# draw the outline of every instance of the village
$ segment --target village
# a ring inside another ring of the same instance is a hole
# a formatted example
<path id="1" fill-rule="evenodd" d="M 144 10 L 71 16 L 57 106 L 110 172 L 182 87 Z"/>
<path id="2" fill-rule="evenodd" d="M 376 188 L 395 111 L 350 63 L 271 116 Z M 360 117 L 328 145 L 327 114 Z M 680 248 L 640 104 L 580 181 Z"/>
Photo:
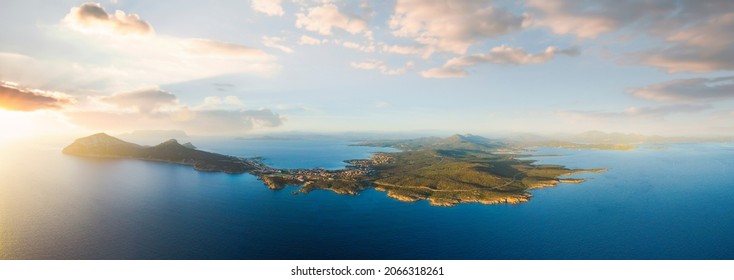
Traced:
<path id="1" fill-rule="evenodd" d="M 291 183 L 296 183 L 307 184 L 310 182 L 320 180 L 356 180 L 375 175 L 374 166 L 388 164 L 394 162 L 393 158 L 385 154 L 375 154 L 369 159 L 358 159 L 344 161 L 348 164 L 345 168 L 336 170 L 330 170 L 318 167 L 319 168 L 282 169 L 274 168 L 266 165 L 259 159 L 254 160 L 252 159 L 247 160 L 256 168 L 251 173 L 261 178 L 268 177 L 278 177 L 283 181 L 287 181 Z"/>

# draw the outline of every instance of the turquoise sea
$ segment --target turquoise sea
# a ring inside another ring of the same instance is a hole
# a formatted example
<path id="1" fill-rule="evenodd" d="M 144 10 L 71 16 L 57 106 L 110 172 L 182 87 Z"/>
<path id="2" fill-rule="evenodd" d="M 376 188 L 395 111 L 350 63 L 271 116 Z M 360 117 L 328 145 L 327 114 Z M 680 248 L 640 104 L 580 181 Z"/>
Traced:
<path id="1" fill-rule="evenodd" d="M 578 175 L 589 180 L 581 184 L 567 184 L 533 191 L 531 202 L 518 205 L 493 205 L 465 204 L 450 208 L 429 206 L 427 202 L 405 203 L 386 197 L 385 193 L 369 190 L 357 196 L 346 196 L 324 191 L 293 195 L 293 188 L 277 191 L 268 190 L 254 176 L 197 172 L 186 166 L 130 160 L 82 159 L 61 154 L 62 145 L 22 145 L 0 147 L 3 159 L 0 163 L 0 259 L 734 259 L 734 143 L 714 143 L 710 144 L 672 144 L 663 149 L 642 148 L 632 151 L 603 151 L 542 149 L 533 154 L 559 155 L 534 158 L 543 163 L 562 164 L 572 168 L 609 168 L 607 173 Z M 350 141 L 330 140 L 238 140 L 194 142 L 202 149 L 241 156 L 262 156 L 268 164 L 283 168 L 304 167 L 341 168 L 345 159 L 362 158 L 382 149 L 350 146 Z"/>

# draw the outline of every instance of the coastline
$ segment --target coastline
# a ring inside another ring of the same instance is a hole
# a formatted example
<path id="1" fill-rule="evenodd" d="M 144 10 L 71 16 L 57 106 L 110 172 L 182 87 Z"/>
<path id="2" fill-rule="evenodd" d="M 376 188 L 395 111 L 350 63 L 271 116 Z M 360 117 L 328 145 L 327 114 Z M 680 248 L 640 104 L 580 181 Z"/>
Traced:
<path id="1" fill-rule="evenodd" d="M 191 166 L 196 172 L 221 172 L 232 175 L 247 173 L 256 177 L 270 190 L 280 190 L 288 186 L 298 186 L 296 193 L 307 193 L 314 190 L 327 190 L 344 195 L 356 195 L 369 188 L 386 193 L 387 197 L 404 202 L 427 200 L 431 206 L 451 207 L 461 203 L 500 204 L 516 204 L 529 202 L 532 196 L 528 191 L 541 188 L 554 187 L 562 183 L 584 183 L 584 179 L 561 177 L 581 173 L 596 173 L 608 171 L 604 169 L 569 169 L 559 165 L 546 164 L 536 165 L 534 160 L 523 159 L 534 155 L 497 153 L 483 145 L 474 148 L 474 143 L 466 141 L 458 136 L 447 138 L 452 142 L 440 149 L 434 148 L 435 144 L 400 149 L 396 152 L 374 152 L 368 158 L 343 160 L 348 165 L 339 169 L 329 170 L 322 168 L 274 168 L 263 163 L 261 157 L 245 158 L 207 152 L 184 146 L 172 139 L 154 147 L 145 147 L 122 141 L 103 133 L 79 139 L 62 150 L 65 154 L 100 159 L 128 159 Z M 404 145 L 399 141 L 391 145 Z M 368 143 L 361 146 L 375 146 Z"/>

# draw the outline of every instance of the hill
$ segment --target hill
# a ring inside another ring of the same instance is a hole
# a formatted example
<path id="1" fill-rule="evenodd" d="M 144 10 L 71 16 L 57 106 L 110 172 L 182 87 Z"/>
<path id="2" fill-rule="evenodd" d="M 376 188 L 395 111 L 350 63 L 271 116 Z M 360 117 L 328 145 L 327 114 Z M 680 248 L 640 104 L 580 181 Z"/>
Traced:
<path id="1" fill-rule="evenodd" d="M 431 205 L 446 206 L 472 202 L 486 204 L 507 203 L 511 204 L 527 202 L 532 195 L 528 191 L 533 189 L 554 186 L 560 183 L 581 183 L 583 179 L 561 178 L 565 176 L 582 172 L 601 172 L 605 169 L 575 170 L 556 165 L 535 165 L 532 160 L 523 159 L 526 155 L 495 153 L 506 149 L 508 144 L 479 136 L 456 134 L 446 138 L 430 137 L 402 140 L 371 141 L 362 145 L 399 148 L 403 151 L 386 153 L 376 153 L 369 159 L 348 160 L 348 167 L 337 170 L 327 170 L 319 168 L 283 169 L 269 167 L 256 159 L 245 159 L 197 150 L 191 143 L 181 145 L 175 138 L 154 146 L 140 146 L 101 133 L 76 140 L 62 151 L 66 154 L 88 157 L 117 158 L 127 158 L 189 165 L 200 171 L 218 171 L 230 173 L 250 173 L 259 177 L 268 188 L 278 190 L 290 185 L 299 187 L 298 192 L 307 193 L 313 190 L 327 190 L 342 194 L 354 195 L 370 187 L 386 192 L 388 196 L 403 201 L 428 200 Z"/>
<path id="2" fill-rule="evenodd" d="M 152 147 L 142 146 L 121 140 L 103 133 L 97 134 L 75 140 L 72 144 L 62 149 L 64 154 L 87 157 L 108 158 L 128 158 L 152 161 L 166 162 L 193 166 L 197 170 L 206 171 L 233 173 L 244 173 L 254 169 L 254 163 L 235 157 L 229 156 L 197 150 L 190 142 L 183 145 L 179 144 L 177 140 L 172 139 Z"/>
<path id="3" fill-rule="evenodd" d="M 427 137 L 403 140 L 379 140 L 363 141 L 357 144 L 359 146 L 386 147 L 394 148 L 408 151 L 430 149 L 445 150 L 463 150 L 486 151 L 494 151 L 506 147 L 506 144 L 500 141 L 494 140 L 479 136 L 470 134 L 455 134 L 446 138 L 434 137 Z"/>

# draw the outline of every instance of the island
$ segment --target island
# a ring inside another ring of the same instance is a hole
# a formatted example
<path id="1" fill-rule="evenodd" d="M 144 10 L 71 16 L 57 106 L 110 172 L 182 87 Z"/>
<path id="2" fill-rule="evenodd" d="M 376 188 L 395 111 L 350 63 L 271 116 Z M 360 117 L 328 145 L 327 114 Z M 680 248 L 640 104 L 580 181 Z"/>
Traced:
<path id="1" fill-rule="evenodd" d="M 284 169 L 269 167 L 259 158 L 247 158 L 224 155 L 199 150 L 191 143 L 181 144 L 172 139 L 155 146 L 143 146 L 127 142 L 106 134 L 102 133 L 78 139 L 63 149 L 63 153 L 75 156 L 105 158 L 123 158 L 189 165 L 198 171 L 223 172 L 233 174 L 249 173 L 256 176 L 270 189 L 279 190 L 289 186 L 299 187 L 294 193 L 307 193 L 314 190 L 328 190 L 340 194 L 355 195 L 369 188 L 385 192 L 389 197 L 402 201 L 410 202 L 426 200 L 433 206 L 452 206 L 462 203 L 502 204 L 515 204 L 529 201 L 532 196 L 529 190 L 555 186 L 560 183 L 581 183 L 585 180 L 565 176 L 585 172 L 603 172 L 607 169 L 571 169 L 558 165 L 539 165 L 528 159 L 528 154 L 518 152 L 518 148 L 503 142 L 474 135 L 455 135 L 445 138 L 431 137 L 403 140 L 392 140 L 364 141 L 354 145 L 394 148 L 398 151 L 374 153 L 369 159 L 354 159 L 345 161 L 348 165 L 344 169 L 330 170 L 320 168 Z"/>

